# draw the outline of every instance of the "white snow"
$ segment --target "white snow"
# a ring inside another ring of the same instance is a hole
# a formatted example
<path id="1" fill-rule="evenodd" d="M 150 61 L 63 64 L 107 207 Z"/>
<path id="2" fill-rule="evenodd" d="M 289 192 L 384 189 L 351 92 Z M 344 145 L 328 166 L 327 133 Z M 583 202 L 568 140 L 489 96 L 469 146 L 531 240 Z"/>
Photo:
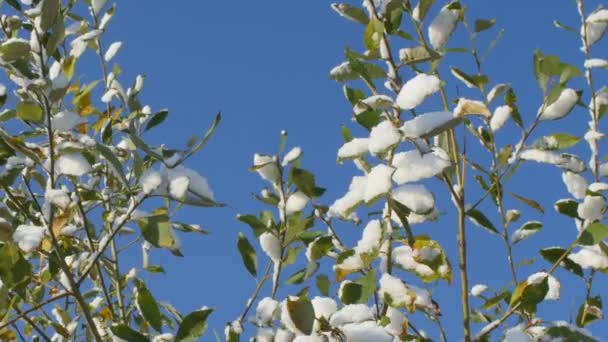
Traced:
<path id="1" fill-rule="evenodd" d="M 268 232 L 265 232 L 259 236 L 260 243 L 263 250 L 266 254 L 274 263 L 278 263 L 281 258 L 281 248 L 279 239 L 274 235 Z"/>
<path id="2" fill-rule="evenodd" d="M 85 175 L 91 171 L 91 166 L 87 160 L 80 154 L 76 153 L 70 153 L 61 155 L 56 162 L 56 172 L 60 174 L 79 177 Z"/>
<path id="3" fill-rule="evenodd" d="M 430 112 L 418 116 L 412 119 L 407 121 L 402 125 L 401 130 L 405 137 L 410 138 L 425 138 L 439 133 L 441 130 L 449 128 L 458 123 L 459 119 L 454 117 L 454 115 L 450 112 Z"/>
<path id="4" fill-rule="evenodd" d="M 352 180 L 347 193 L 342 197 L 338 199 L 333 203 L 329 209 L 328 214 L 330 217 L 334 217 L 347 218 L 352 210 L 358 205 L 364 201 L 364 197 L 367 181 L 367 176 L 355 176 Z"/>
<path id="5" fill-rule="evenodd" d="M 187 168 L 182 165 L 179 165 L 172 168 L 164 168 L 164 176 L 167 180 L 169 193 L 177 199 L 194 200 L 199 200 L 201 197 L 212 200 L 214 199 L 214 195 L 206 179 L 194 170 Z"/>
<path id="6" fill-rule="evenodd" d="M 399 336 L 403 333 L 404 327 L 404 323 L 406 323 L 406 316 L 402 312 L 397 309 L 392 307 L 388 307 L 386 314 L 386 316 L 390 319 L 390 323 L 386 326 L 384 328 L 386 331 L 394 336 Z"/>
<path id="7" fill-rule="evenodd" d="M 401 135 L 398 129 L 397 129 L 390 121 L 386 120 L 373 127 L 370 133 L 369 144 L 369 152 L 375 155 L 381 154 L 385 152 L 390 148 L 398 144 L 401 140 Z"/>
<path id="8" fill-rule="evenodd" d="M 438 15 L 434 18 L 429 27 L 428 30 L 429 39 L 431 44 L 434 49 L 438 49 L 444 46 L 447 42 L 451 35 L 455 29 L 459 16 L 459 10 L 454 10 L 448 9 L 448 6 L 446 4 L 440 11 Z"/>
<path id="9" fill-rule="evenodd" d="M 485 292 L 488 288 L 489 287 L 483 284 L 477 284 L 472 287 L 470 292 L 472 296 L 477 297 L 478 297 Z"/>
<path id="10" fill-rule="evenodd" d="M 62 189 L 47 189 L 45 193 L 45 200 L 55 206 L 64 210 L 70 205 L 71 201 L 70 197 L 66 190 Z"/>
<path id="11" fill-rule="evenodd" d="M 329 319 L 337 310 L 337 305 L 334 299 L 327 297 L 323 297 L 315 296 L 311 301 L 314 309 L 315 315 L 318 318 L 323 317 Z"/>
<path id="12" fill-rule="evenodd" d="M 492 102 L 494 99 L 510 88 L 510 85 L 506 83 L 500 83 L 502 84 L 498 84 L 491 89 L 486 98 L 488 103 Z"/>
<path id="13" fill-rule="evenodd" d="M 105 54 L 104 53 L 104 58 L 105 62 L 110 62 L 118 52 L 122 46 L 124 44 L 123 43 L 119 41 L 117 42 L 113 42 L 108 48 Z"/>
<path id="14" fill-rule="evenodd" d="M 257 334 L 255 340 L 261 342 L 273 342 L 274 340 L 274 332 L 272 328 L 269 328 L 259 327 L 257 331 Z"/>
<path id="15" fill-rule="evenodd" d="M 310 198 L 300 191 L 297 191 L 289 196 L 286 202 L 285 208 L 287 215 L 290 215 L 303 210 L 307 204 Z"/>
<path id="16" fill-rule="evenodd" d="M 338 160 L 353 159 L 359 157 L 368 152 L 370 139 L 366 138 L 355 138 L 350 141 L 345 143 L 338 151 Z"/>
<path id="17" fill-rule="evenodd" d="M 351 323 L 359 323 L 365 321 L 373 320 L 373 314 L 371 309 L 367 305 L 363 304 L 350 304 L 343 307 L 332 315 L 329 321 L 330 325 L 334 327 L 339 327 Z"/>
<path id="18" fill-rule="evenodd" d="M 264 180 L 266 180 L 272 183 L 277 183 L 279 176 L 279 172 L 277 162 L 272 156 L 257 154 L 257 152 L 254 156 L 254 167 L 256 167 L 256 170 Z"/>
<path id="19" fill-rule="evenodd" d="M 574 107 L 578 101 L 579 97 L 575 90 L 570 88 L 567 88 L 562 91 L 557 100 L 556 100 L 548 106 L 542 112 L 543 106 L 539 108 L 539 115 L 540 120 L 556 120 L 562 118 L 568 114 Z"/>
<path id="20" fill-rule="evenodd" d="M 170 333 L 165 333 L 161 334 L 153 337 L 152 342 L 173 342 L 174 340 L 174 335 Z"/>
<path id="21" fill-rule="evenodd" d="M 534 340 L 524 331 L 525 325 L 521 324 L 506 330 L 505 335 L 504 342 L 533 342 Z"/>
<path id="22" fill-rule="evenodd" d="M 282 166 L 286 166 L 292 162 L 300 158 L 302 154 L 302 149 L 299 147 L 293 147 L 284 157 L 282 162 Z"/>
<path id="23" fill-rule="evenodd" d="M 401 152 L 394 155 L 393 160 L 393 165 L 396 169 L 396 170 L 392 178 L 398 184 L 414 182 L 424 179 L 433 177 L 441 173 L 452 164 L 444 150 L 437 147 L 430 153 L 421 153 L 417 150 L 413 150 L 405 152 Z"/>
<path id="24" fill-rule="evenodd" d="M 583 202 L 578 205 L 577 212 L 579 217 L 583 219 L 588 220 L 591 222 L 599 220 L 603 217 L 603 211 L 606 205 L 605 199 L 601 196 L 585 196 Z"/>
<path id="25" fill-rule="evenodd" d="M 311 335 L 302 335 L 296 336 L 293 342 L 324 342 L 327 340 L 324 336 L 314 333 Z"/>
<path id="26" fill-rule="evenodd" d="M 394 103 L 392 98 L 386 95 L 374 95 L 360 101 L 353 109 L 356 115 L 357 115 L 369 109 L 387 109 L 392 107 Z"/>
<path id="27" fill-rule="evenodd" d="M 608 176 L 608 163 L 601 163 L 603 164 L 599 165 L 599 172 L 601 177 L 605 177 Z"/>
<path id="28" fill-rule="evenodd" d="M 461 97 L 458 101 L 457 105 L 454 109 L 454 116 L 458 117 L 462 117 L 465 115 L 481 115 L 485 117 L 490 117 L 491 113 L 484 103 L 478 100 L 473 100 Z"/>
<path id="29" fill-rule="evenodd" d="M 31 252 L 38 248 L 44 236 L 46 231 L 45 227 L 30 225 L 19 225 L 16 229 L 13 234 L 13 239 L 18 245 L 21 250 L 27 253 Z"/>
<path id="30" fill-rule="evenodd" d="M 414 252 L 410 246 L 405 245 L 394 248 L 392 255 L 393 262 L 394 262 L 404 269 L 415 273 L 422 276 L 431 276 L 436 273 L 427 265 L 422 263 L 417 262 L 414 257 L 415 257 Z"/>
<path id="31" fill-rule="evenodd" d="M 86 122 L 88 120 L 73 112 L 61 111 L 53 116 L 51 119 L 51 127 L 56 131 L 63 132 L 67 132 L 73 129 L 77 126 Z"/>
<path id="32" fill-rule="evenodd" d="M 593 246 L 584 246 L 579 250 L 568 255 L 568 259 L 569 259 L 578 264 L 585 269 L 590 268 L 597 270 L 601 270 L 608 269 L 608 257 L 601 249 L 598 244 Z"/>
<path id="33" fill-rule="evenodd" d="M 414 212 L 420 214 L 427 214 L 434 208 L 435 202 L 433 194 L 423 185 L 419 184 L 405 184 L 392 190 L 392 198 L 404 205 Z"/>
<path id="34" fill-rule="evenodd" d="M 91 7 L 94 14 L 97 15 L 101 12 L 100 11 L 107 2 L 107 0 L 92 0 L 91 3 Z"/>
<path id="35" fill-rule="evenodd" d="M 151 169 L 147 169 L 142 175 L 140 179 L 140 183 L 143 193 L 147 195 L 151 194 L 159 188 L 163 181 L 163 178 L 161 172 Z"/>
<path id="36" fill-rule="evenodd" d="M 394 174 L 395 169 L 383 164 L 379 164 L 372 169 L 367 177 L 367 180 L 365 188 L 364 197 L 365 202 L 369 203 L 373 201 L 379 197 L 389 192 L 391 188 L 392 184 L 391 179 L 393 172 Z"/>
<path id="37" fill-rule="evenodd" d="M 441 81 L 437 76 L 421 73 L 406 82 L 400 90 L 395 102 L 396 102 L 397 106 L 404 110 L 414 109 L 423 102 L 425 98 L 440 90 Z"/>
<path id="38" fill-rule="evenodd" d="M 393 342 L 394 337 L 389 334 L 384 328 L 380 326 L 374 321 L 367 321 L 365 322 L 348 324 L 342 327 L 342 331 L 346 337 L 349 342 L 367 342 L 371 341 L 378 342 Z"/>
<path id="39" fill-rule="evenodd" d="M 387 273 L 384 273 L 379 281 L 380 285 L 379 293 L 383 299 L 386 295 L 390 296 L 393 306 L 397 307 L 404 306 L 409 306 L 415 299 L 404 283 L 399 279 Z"/>
<path id="40" fill-rule="evenodd" d="M 524 160 L 553 164 L 561 168 L 575 172 L 582 172 L 585 168 L 584 163 L 577 158 L 571 155 L 561 154 L 561 155 L 555 152 L 531 148 L 525 150 L 520 154 L 520 158 Z"/>
<path id="41" fill-rule="evenodd" d="M 608 60 L 596 58 L 591 58 L 593 59 L 587 59 L 584 63 L 584 67 L 588 69 L 595 68 L 603 68 L 608 67 Z"/>
<path id="42" fill-rule="evenodd" d="M 579 199 L 584 199 L 588 185 L 584 177 L 576 173 L 571 172 L 567 171 L 562 174 L 562 179 L 567 187 L 568 191 L 574 198 Z"/>
<path id="43" fill-rule="evenodd" d="M 277 301 L 269 297 L 265 297 L 259 301 L 256 308 L 255 317 L 256 322 L 260 325 L 264 325 L 268 323 L 272 320 L 277 316 L 280 303 Z"/>
<path id="44" fill-rule="evenodd" d="M 354 249 L 357 255 L 371 253 L 379 248 L 381 243 L 382 235 L 382 229 L 381 224 L 379 220 L 371 220 L 366 226 L 363 231 L 361 240 L 358 241 L 357 245 Z"/>
<path id="45" fill-rule="evenodd" d="M 588 188 L 590 192 L 601 192 L 608 191 L 608 183 L 599 182 L 595 182 L 591 184 L 590 184 Z"/>
<path id="46" fill-rule="evenodd" d="M 586 36 L 587 43 L 590 46 L 597 42 L 600 38 L 601 39 L 605 32 L 607 27 L 608 9 L 600 8 L 589 15 L 586 20 L 586 35 L 584 33 L 584 26 L 581 25 L 581 37 Z"/>
<path id="47" fill-rule="evenodd" d="M 511 107 L 507 105 L 503 105 L 496 108 L 492 117 L 490 121 L 490 127 L 493 133 L 502 128 L 511 115 L 512 111 Z"/>

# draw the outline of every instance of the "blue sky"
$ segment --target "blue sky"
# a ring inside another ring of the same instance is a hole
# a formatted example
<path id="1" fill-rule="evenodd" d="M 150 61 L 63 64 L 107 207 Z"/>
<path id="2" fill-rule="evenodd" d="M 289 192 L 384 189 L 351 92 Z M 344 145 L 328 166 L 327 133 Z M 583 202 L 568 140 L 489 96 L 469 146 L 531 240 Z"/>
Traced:
<path id="1" fill-rule="evenodd" d="M 185 258 L 175 258 L 161 251 L 153 253 L 153 262 L 163 264 L 168 276 L 141 274 L 160 300 L 170 301 L 184 313 L 205 305 L 218 308 L 211 320 L 211 327 L 221 333 L 224 323 L 238 317 L 255 285 L 243 266 L 235 247 L 237 234 L 249 228 L 235 220 L 236 213 L 255 213 L 261 208 L 251 195 L 265 186 L 258 176 L 247 171 L 255 152 L 274 153 L 277 148 L 280 129 L 289 131 L 289 146 L 301 146 L 304 151 L 303 166 L 317 174 L 317 183 L 329 189 L 321 201 L 328 204 L 344 193 L 355 170 L 351 165 L 336 165 L 336 151 L 342 142 L 340 126 L 349 123 L 350 109 L 342 94 L 341 85 L 328 79 L 328 71 L 343 60 L 343 51 L 346 46 L 362 51 L 362 27 L 337 16 L 326 1 L 268 1 L 197 1 L 143 5 L 138 1 L 119 2 L 117 13 L 106 36 L 106 45 L 112 40 L 122 40 L 125 44 L 116 59 L 125 71 L 123 78 L 128 85 L 138 72 L 147 75 L 143 100 L 155 110 L 169 108 L 170 116 L 164 127 L 155 129 L 147 138 L 151 143 L 182 147 L 192 135 L 204 132 L 218 109 L 224 113 L 223 120 L 211 142 L 188 166 L 199 171 L 208 178 L 219 200 L 229 205 L 222 209 L 185 209 L 179 215 L 181 220 L 199 224 L 213 233 L 208 236 L 188 236 L 183 238 Z M 497 18 L 497 26 L 480 38 L 480 46 L 485 46 L 501 27 L 505 29 L 505 35 L 488 59 L 484 69 L 493 83 L 510 82 L 517 92 L 524 122 L 531 122 L 541 102 L 541 95 L 533 76 L 531 62 L 534 48 L 549 54 L 559 54 L 564 60 L 582 67 L 583 56 L 578 49 L 581 41 L 573 34 L 555 28 L 552 23 L 555 18 L 576 28 L 580 24 L 574 1 L 556 0 L 517 1 L 464 1 L 469 6 L 468 19 Z M 526 163 L 512 183 L 514 192 L 536 198 L 545 206 L 546 214 L 542 216 L 527 210 L 515 202 L 507 202 L 507 207 L 524 209 L 525 219 L 537 219 L 546 223 L 543 232 L 516 247 L 517 259 L 536 257 L 535 266 L 518 268 L 520 278 L 548 266 L 538 255 L 538 248 L 556 245 L 567 246 L 575 237 L 576 231 L 572 222 L 559 217 L 551 207 L 555 200 L 568 197 L 559 170 Z M 509 281 L 502 239 L 469 224 L 471 283 L 484 282 L 494 289 L 499 289 Z M 435 191 L 439 206 L 446 214 L 439 222 L 418 227 L 416 233 L 429 233 L 447 249 L 456 274 L 456 228 L 453 210 L 443 188 L 432 180 L 428 185 Z M 557 271 L 563 290 L 561 302 L 543 304 L 541 312 L 547 319 L 573 319 L 583 298 L 583 283 L 570 274 Z M 431 287 L 443 311 L 443 322 L 453 339 L 460 337 L 459 279 L 450 288 L 442 284 Z M 569 118 L 542 126 L 536 135 L 561 131 L 584 135 L 588 114 L 579 107 Z M 474 66 L 470 57 L 455 55 L 444 66 L 443 72 L 450 98 L 460 95 L 476 96 L 445 71 L 450 64 L 472 73 Z M 514 143 L 520 135 L 511 123 L 501 134 L 499 141 Z M 340 233 L 352 241 L 360 236 L 360 227 L 339 225 Z M 468 47 L 464 31 L 459 27 L 449 47 Z M 590 327 L 597 336 L 608 337 L 608 329 L 600 323 Z M 606 57 L 606 42 L 594 46 L 594 57 Z M 607 286 L 606 275 L 595 278 L 594 293 Z M 434 97 L 424 105 L 428 110 L 441 109 L 439 97 Z M 415 323 L 434 334 L 432 327 L 416 316 Z M 588 155 L 586 145 L 582 143 L 574 151 Z M 588 12 L 598 6 L 598 1 L 587 1 Z M 481 208 L 493 217 L 494 209 L 486 204 Z M 298 292 L 299 287 L 287 287 L 283 294 Z M 393 47 L 407 47 L 406 41 L 394 41 Z M 605 74 L 599 71 L 598 85 L 606 82 Z M 91 69 L 84 74 L 95 79 L 97 70 Z M 363 131 L 354 128 L 355 135 L 364 135 Z M 472 298 L 473 308 L 482 303 Z M 439 9 L 435 5 L 431 17 Z"/>

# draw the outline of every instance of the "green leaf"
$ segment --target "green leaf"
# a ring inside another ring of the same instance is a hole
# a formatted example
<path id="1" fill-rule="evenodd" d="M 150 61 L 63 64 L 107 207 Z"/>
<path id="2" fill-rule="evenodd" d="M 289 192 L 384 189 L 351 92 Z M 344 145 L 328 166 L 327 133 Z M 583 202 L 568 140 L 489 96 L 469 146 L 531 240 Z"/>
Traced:
<path id="1" fill-rule="evenodd" d="M 483 307 L 484 309 L 489 310 L 491 309 L 500 303 L 504 300 L 509 298 L 511 294 L 507 291 L 503 291 L 501 292 L 495 296 L 488 299 L 484 302 Z"/>
<path id="2" fill-rule="evenodd" d="M 478 33 L 489 29 L 495 25 L 496 21 L 496 19 L 479 19 L 475 21 L 474 26 L 474 31 Z"/>
<path id="3" fill-rule="evenodd" d="M 320 259 L 328 253 L 332 249 L 333 245 L 331 236 L 325 236 L 317 238 L 313 241 L 309 247 L 310 251 L 308 254 L 311 261 L 316 261 Z"/>
<path id="4" fill-rule="evenodd" d="M 543 225 L 537 221 L 528 221 L 512 234 L 511 239 L 514 245 L 528 238 L 532 235 L 538 233 L 541 229 Z"/>
<path id="5" fill-rule="evenodd" d="M 476 209 L 471 209 L 466 212 L 467 217 L 468 215 L 470 219 L 474 224 L 475 224 L 487 230 L 492 233 L 498 233 L 497 229 L 494 226 L 488 218 L 480 211 Z"/>
<path id="6" fill-rule="evenodd" d="M 355 116 L 355 119 L 358 123 L 369 131 L 374 127 L 378 125 L 382 120 L 382 111 L 378 110 L 367 110 L 360 113 Z"/>
<path id="7" fill-rule="evenodd" d="M 110 328 L 113 334 L 117 337 L 122 339 L 126 341 L 139 342 L 148 342 L 150 341 L 147 337 L 140 333 L 132 329 L 128 325 L 122 324 L 117 324 L 119 325 L 114 325 Z"/>
<path id="8" fill-rule="evenodd" d="M 588 225 L 585 229 L 578 240 L 578 244 L 588 246 L 595 245 L 601 242 L 608 237 L 608 226 L 598 222 Z"/>
<path id="9" fill-rule="evenodd" d="M 95 146 L 100 153 L 110 164 L 113 174 L 117 175 L 124 187 L 128 188 L 129 183 L 124 173 L 123 166 L 122 162 L 118 159 L 111 149 L 106 146 L 99 143 Z"/>
<path id="10" fill-rule="evenodd" d="M 568 148 L 573 146 L 577 144 L 580 140 L 580 138 L 569 134 L 563 133 L 557 133 L 542 137 L 538 139 L 531 145 L 535 148 L 545 150 L 559 150 Z"/>
<path id="11" fill-rule="evenodd" d="M 216 115 L 212 124 L 203 137 L 201 141 L 192 148 L 189 154 L 190 155 L 192 155 L 196 153 L 202 149 L 207 143 L 213 134 L 215 130 L 219 124 L 221 120 L 221 112 L 218 112 Z"/>
<path id="12" fill-rule="evenodd" d="M 239 233 L 237 245 L 239 251 L 243 262 L 246 268 L 253 277 L 257 277 L 257 267 L 258 263 L 257 256 L 255 250 L 247 238 L 241 233 Z"/>
<path id="13" fill-rule="evenodd" d="M 147 131 L 159 125 L 164 122 L 167 117 L 169 113 L 168 110 L 164 109 L 166 110 L 162 110 L 159 112 L 154 114 L 148 122 L 144 130 L 145 131 Z"/>
<path id="14" fill-rule="evenodd" d="M 60 0 L 42 0 L 41 14 L 40 21 L 40 27 L 42 31 L 46 31 L 54 25 L 58 18 L 60 14 L 60 9 L 61 5 Z"/>
<path id="15" fill-rule="evenodd" d="M 364 33 L 364 45 L 367 49 L 371 51 L 376 50 L 379 48 L 384 30 L 384 26 L 381 21 L 377 20 L 378 19 L 372 18 L 367 25 L 366 29 Z"/>
<path id="16" fill-rule="evenodd" d="M 432 6 L 435 2 L 435 0 L 420 0 L 416 8 L 418 9 L 418 21 L 421 22 L 425 19 L 428 12 Z"/>
<path id="17" fill-rule="evenodd" d="M 148 324 L 158 332 L 161 332 L 162 326 L 162 316 L 158 304 L 151 293 L 142 281 L 136 278 L 135 283 L 137 289 L 136 296 L 136 302 L 138 311 Z"/>
<path id="18" fill-rule="evenodd" d="M 22 255 L 18 247 L 13 244 L 6 243 L 0 246 L 0 278 L 7 289 L 14 291 L 24 298 L 26 294 L 26 289 L 30 282 L 32 276 L 31 265 Z"/>
<path id="19" fill-rule="evenodd" d="M 578 206 L 578 202 L 572 199 L 560 199 L 562 200 L 558 200 L 555 204 L 555 209 L 561 214 L 574 218 L 578 218 L 578 214 L 577 212 Z"/>
<path id="20" fill-rule="evenodd" d="M 190 313 L 182 320 L 175 338 L 176 342 L 193 342 L 198 341 L 200 337 L 204 334 L 208 326 L 207 321 L 208 317 L 213 311 L 213 309 L 202 309 Z"/>
<path id="21" fill-rule="evenodd" d="M 557 247 L 548 248 L 542 249 L 540 251 L 541 256 L 550 263 L 554 264 L 554 263 L 558 261 L 561 256 L 566 252 L 566 249 L 561 248 Z M 566 257 L 562 261 L 559 266 L 581 277 L 585 276 L 584 275 L 583 270 L 581 266 L 575 263 Z"/>
<path id="22" fill-rule="evenodd" d="M 41 123 L 44 119 L 44 115 L 43 110 L 37 103 L 30 101 L 22 101 L 17 104 L 16 109 L 17 115 L 20 119 L 37 123 Z"/>
<path id="23" fill-rule="evenodd" d="M 603 306 L 601 296 L 597 295 L 598 296 L 591 297 L 584 303 L 580 306 L 577 316 L 576 321 L 576 325 L 580 327 L 584 327 L 597 320 L 600 320 L 604 318 L 604 315 L 602 311 Z"/>
<path id="24" fill-rule="evenodd" d="M 311 334 L 313 330 L 313 326 L 315 319 L 315 314 L 313 306 L 311 302 L 308 298 L 304 297 L 300 297 L 294 301 L 290 298 L 287 299 L 287 310 L 292 321 L 298 330 L 300 330 L 303 334 L 307 335 Z"/>
<path id="25" fill-rule="evenodd" d="M 480 88 L 489 82 L 488 76 L 482 75 L 469 75 L 455 67 L 451 67 L 451 72 L 453 76 L 462 81 L 467 87 L 472 88 Z"/>
<path id="26" fill-rule="evenodd" d="M 512 88 L 509 88 L 506 93 L 505 96 L 505 103 L 510 107 L 512 112 L 511 116 L 514 121 L 519 127 L 523 129 L 523 122 L 517 106 L 517 98 Z"/>
<path id="27" fill-rule="evenodd" d="M 517 194 L 509 192 L 510 195 L 512 196 L 516 199 L 525 204 L 533 209 L 537 210 L 539 212 L 544 214 L 544 210 L 542 206 L 537 202 L 533 200 Z"/>
<path id="28" fill-rule="evenodd" d="M 441 245 L 437 242 L 424 235 L 420 235 L 415 238 L 415 241 L 412 247 L 414 252 L 414 259 L 416 263 L 426 265 L 433 272 L 418 272 L 416 267 L 412 270 L 420 279 L 427 283 L 434 282 L 438 280 L 443 279 L 450 283 L 452 279 L 452 272 L 450 263 Z M 432 251 L 434 256 L 432 258 L 426 257 L 425 249 L 427 251 Z"/>
<path id="29" fill-rule="evenodd" d="M 331 284 L 328 276 L 324 274 L 319 274 L 316 278 L 316 285 L 322 295 L 327 296 L 329 295 L 330 287 Z"/>
<path id="30" fill-rule="evenodd" d="M 254 233 L 256 237 L 258 237 L 262 234 L 268 230 L 267 226 L 255 216 L 253 215 L 237 215 L 237 219 L 242 222 L 245 223 L 250 226 Z"/>
<path id="31" fill-rule="evenodd" d="M 540 283 L 534 284 L 529 284 L 527 280 L 525 280 L 518 285 L 514 291 L 511 297 L 509 306 L 512 307 L 516 304 L 521 303 L 519 307 L 530 313 L 536 312 L 537 305 L 543 301 L 549 289 L 548 284 L 548 275 Z"/>
<path id="32" fill-rule="evenodd" d="M 315 179 L 313 174 L 306 170 L 295 167 L 292 167 L 289 176 L 289 182 L 295 184 L 297 188 L 301 191 L 306 195 L 311 198 L 319 197 L 324 190 L 315 186 Z"/>
<path id="33" fill-rule="evenodd" d="M 347 305 L 350 304 L 358 303 L 362 296 L 362 285 L 354 282 L 345 282 L 341 287 L 340 299 L 342 303 Z"/>
<path id="34" fill-rule="evenodd" d="M 145 239 L 156 247 L 163 248 L 172 248 L 175 244 L 176 241 L 171 226 L 169 216 L 164 213 L 160 213 L 150 216 L 141 218 L 136 221 L 139 226 Z"/>
<path id="35" fill-rule="evenodd" d="M 150 265 L 144 269 L 149 272 L 154 274 L 158 274 L 160 273 L 164 274 L 166 273 L 163 267 L 159 265 Z"/>
<path id="36" fill-rule="evenodd" d="M 0 57 L 6 62 L 13 62 L 21 58 L 27 57 L 30 52 L 30 47 L 29 42 L 22 40 L 10 40 L 4 42 L 0 47 Z"/>
<path id="37" fill-rule="evenodd" d="M 367 303 L 370 297 L 375 293 L 377 288 L 376 279 L 376 272 L 372 269 L 367 272 L 367 274 L 355 281 L 361 285 L 361 297 L 358 303 Z"/>
<path id="38" fill-rule="evenodd" d="M 330 6 L 338 13 L 338 14 L 348 19 L 360 24 L 367 25 L 369 21 L 369 19 L 367 15 L 363 9 L 358 7 L 353 6 L 345 3 L 335 3 Z"/>

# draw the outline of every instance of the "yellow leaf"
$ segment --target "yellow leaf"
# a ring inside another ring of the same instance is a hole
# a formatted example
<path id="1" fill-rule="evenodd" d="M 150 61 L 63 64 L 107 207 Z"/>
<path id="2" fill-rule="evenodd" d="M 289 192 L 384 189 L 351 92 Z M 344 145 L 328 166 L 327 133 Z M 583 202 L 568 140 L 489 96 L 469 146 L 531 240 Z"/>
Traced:
<path id="1" fill-rule="evenodd" d="M 458 104 L 454 110 L 454 114 L 458 117 L 462 117 L 465 115 L 480 115 L 486 117 L 490 117 L 491 113 L 484 103 L 480 101 L 472 100 L 464 98 L 460 98 Z"/>

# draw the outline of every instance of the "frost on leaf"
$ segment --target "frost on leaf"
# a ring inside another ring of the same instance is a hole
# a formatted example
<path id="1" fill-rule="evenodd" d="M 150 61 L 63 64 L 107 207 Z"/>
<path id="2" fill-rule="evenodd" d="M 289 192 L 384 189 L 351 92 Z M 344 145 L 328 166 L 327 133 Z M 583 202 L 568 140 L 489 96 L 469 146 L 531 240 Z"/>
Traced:
<path id="1" fill-rule="evenodd" d="M 437 76 L 420 73 L 405 83 L 399 92 L 395 102 L 396 102 L 397 106 L 404 110 L 408 110 L 416 108 L 419 105 L 429 96 L 440 90 L 440 80 Z"/>
<path id="2" fill-rule="evenodd" d="M 608 23 L 608 9 L 600 8 L 590 14 L 585 20 L 586 24 L 585 26 L 581 26 L 581 37 L 586 37 L 586 41 L 587 45 L 591 46 L 592 45 L 602 38 L 606 30 Z M 584 29 L 586 25 L 586 31 L 586 33 Z"/>
<path id="3" fill-rule="evenodd" d="M 512 111 L 511 107 L 507 105 L 503 105 L 496 108 L 491 118 L 490 123 L 491 132 L 495 132 L 502 128 L 511 115 Z"/>

